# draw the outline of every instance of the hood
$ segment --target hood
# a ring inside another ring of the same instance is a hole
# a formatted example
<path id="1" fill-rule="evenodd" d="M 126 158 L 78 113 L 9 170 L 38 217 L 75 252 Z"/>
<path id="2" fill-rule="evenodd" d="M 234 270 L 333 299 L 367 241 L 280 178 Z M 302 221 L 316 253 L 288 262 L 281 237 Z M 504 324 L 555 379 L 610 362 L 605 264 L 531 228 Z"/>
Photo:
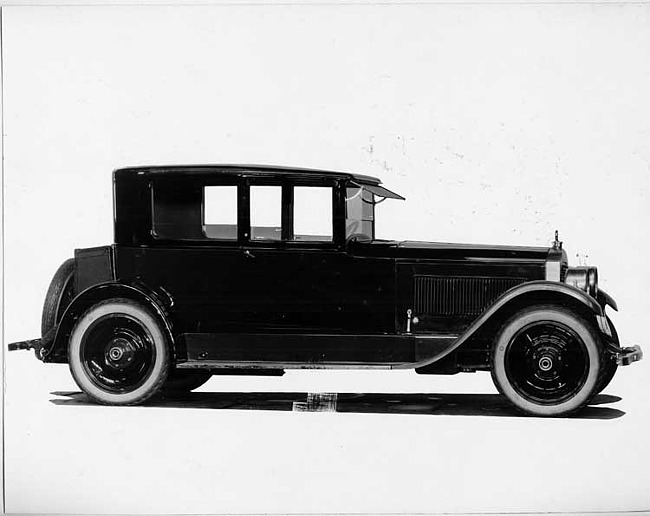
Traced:
<path id="1" fill-rule="evenodd" d="M 459 260 L 523 260 L 542 261 L 546 260 L 549 254 L 550 248 L 544 247 L 513 246 L 497 245 L 449 243 L 410 241 L 398 241 L 376 240 L 371 242 L 354 242 L 352 250 L 356 250 L 362 253 L 365 251 L 372 255 L 399 258 L 421 258 Z"/>

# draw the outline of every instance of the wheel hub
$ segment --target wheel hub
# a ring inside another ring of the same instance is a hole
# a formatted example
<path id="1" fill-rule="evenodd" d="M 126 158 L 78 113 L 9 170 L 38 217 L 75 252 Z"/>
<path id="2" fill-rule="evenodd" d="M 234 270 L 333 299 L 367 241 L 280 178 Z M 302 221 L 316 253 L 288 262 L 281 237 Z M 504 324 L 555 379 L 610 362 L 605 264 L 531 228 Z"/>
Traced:
<path id="1" fill-rule="evenodd" d="M 529 350 L 530 367 L 534 376 L 539 379 L 545 381 L 557 379 L 561 372 L 563 367 L 562 348 L 555 343 L 550 342 L 542 343 L 537 342 L 537 345 Z"/>
<path id="2" fill-rule="evenodd" d="M 115 337 L 107 343 L 105 355 L 106 365 L 115 369 L 122 369 L 132 362 L 135 352 L 135 348 L 131 342 L 125 338 L 121 337 Z"/>
<path id="3" fill-rule="evenodd" d="M 547 356 L 543 356 L 538 362 L 538 366 L 541 370 L 545 372 L 551 370 L 553 367 L 553 363 L 552 358 Z"/>
<path id="4" fill-rule="evenodd" d="M 122 357 L 124 353 L 122 348 L 118 347 L 114 347 L 109 350 L 109 357 L 113 360 L 118 360 Z"/>

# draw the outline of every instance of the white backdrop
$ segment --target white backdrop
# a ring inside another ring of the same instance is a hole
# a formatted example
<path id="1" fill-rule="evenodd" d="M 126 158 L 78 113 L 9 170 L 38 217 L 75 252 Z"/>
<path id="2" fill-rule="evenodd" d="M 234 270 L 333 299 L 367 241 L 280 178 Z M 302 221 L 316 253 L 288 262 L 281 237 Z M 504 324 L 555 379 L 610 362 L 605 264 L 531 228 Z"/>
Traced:
<path id="1" fill-rule="evenodd" d="M 193 163 L 261 163 L 347 170 L 381 177 L 386 186 L 406 196 L 407 202 L 387 202 L 378 208 L 378 236 L 388 238 L 547 246 L 556 227 L 574 265 L 580 261 L 599 266 L 602 287 L 618 301 L 621 312 L 612 316 L 625 343 L 646 343 L 650 280 L 647 263 L 650 169 L 650 6 L 626 4 L 468 5 L 454 4 L 224 5 L 219 6 L 77 7 L 3 8 L 4 77 L 5 343 L 39 336 L 41 303 L 54 270 L 78 248 L 112 242 L 111 169 L 127 165 Z M 8 512 L 338 512 L 641 509 L 650 505 L 646 466 L 650 459 L 649 360 L 622 370 L 608 391 L 623 398 L 616 407 L 628 413 L 613 421 L 511 419 L 507 418 L 209 411 L 53 406 L 49 392 L 76 388 L 64 366 L 43 366 L 26 353 L 6 356 L 6 499 Z M 268 390 L 386 392 L 495 392 L 487 375 L 460 375 L 450 378 L 418 377 L 410 373 L 302 372 L 275 379 L 212 379 L 205 390 Z M 628 450 L 625 439 L 639 441 Z"/>

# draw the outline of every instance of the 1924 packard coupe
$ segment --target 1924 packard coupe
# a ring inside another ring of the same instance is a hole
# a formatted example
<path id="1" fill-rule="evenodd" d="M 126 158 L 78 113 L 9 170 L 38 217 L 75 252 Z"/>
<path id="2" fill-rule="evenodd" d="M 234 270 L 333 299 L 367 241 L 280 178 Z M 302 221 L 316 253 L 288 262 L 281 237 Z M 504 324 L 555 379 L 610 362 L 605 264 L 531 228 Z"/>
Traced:
<path id="1" fill-rule="evenodd" d="M 605 313 L 606 306 L 617 309 L 615 301 L 599 288 L 596 267 L 568 267 L 567 256 L 556 236 L 552 248 L 475 245 L 380 240 L 375 238 L 375 205 L 382 200 L 403 198 L 381 186 L 380 179 L 356 174 L 264 166 L 208 165 L 127 168 L 114 171 L 114 245 L 79 250 L 56 271 L 44 302 L 41 339 L 11 344 L 10 349 L 33 349 L 43 362 L 68 363 L 75 381 L 88 396 L 103 404 L 128 405 L 141 403 L 160 392 L 190 392 L 216 374 L 280 375 L 292 368 L 414 369 L 419 374 L 446 374 L 489 370 L 498 390 L 521 412 L 540 416 L 559 416 L 578 411 L 607 386 L 618 368 L 642 358 L 639 346 L 621 348 L 616 331 Z"/>

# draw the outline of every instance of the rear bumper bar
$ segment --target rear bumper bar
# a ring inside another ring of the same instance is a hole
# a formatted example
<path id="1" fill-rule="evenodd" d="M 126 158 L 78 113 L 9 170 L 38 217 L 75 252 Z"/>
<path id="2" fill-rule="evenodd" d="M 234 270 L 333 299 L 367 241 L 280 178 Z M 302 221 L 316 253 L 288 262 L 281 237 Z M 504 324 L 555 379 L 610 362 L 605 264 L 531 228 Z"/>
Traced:
<path id="1" fill-rule="evenodd" d="M 616 354 L 616 361 L 619 366 L 624 366 L 629 365 L 642 359 L 643 357 L 643 353 L 639 345 L 634 345 L 634 346 L 622 348 Z"/>
<path id="2" fill-rule="evenodd" d="M 42 361 L 52 346 L 56 333 L 58 329 L 58 325 L 55 325 L 41 338 L 11 343 L 7 346 L 9 351 L 24 350 L 34 349 L 37 357 Z"/>
<path id="3" fill-rule="evenodd" d="M 35 349 L 38 353 L 43 346 L 42 344 L 42 340 L 43 339 L 39 338 L 35 339 L 17 342 L 11 343 L 7 346 L 9 351 L 24 350 Z"/>

